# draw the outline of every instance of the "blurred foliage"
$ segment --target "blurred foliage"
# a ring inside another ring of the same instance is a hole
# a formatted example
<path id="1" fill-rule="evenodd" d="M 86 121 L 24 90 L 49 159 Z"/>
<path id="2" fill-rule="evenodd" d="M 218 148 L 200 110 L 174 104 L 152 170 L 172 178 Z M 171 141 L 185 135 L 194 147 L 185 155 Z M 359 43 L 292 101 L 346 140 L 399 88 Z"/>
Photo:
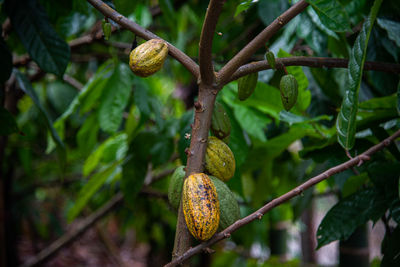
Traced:
<path id="1" fill-rule="evenodd" d="M 124 206 L 114 213 L 119 221 L 121 235 L 133 228 L 137 235 L 137 241 L 151 244 L 152 252 L 163 251 L 167 262 L 174 242 L 176 214 L 166 201 L 141 192 L 148 187 L 162 195 L 167 193 L 169 176 L 153 181 L 158 174 L 186 164 L 185 148 L 189 146 L 193 112 L 192 105 L 197 93 L 196 81 L 180 63 L 169 56 L 160 72 L 145 79 L 133 76 L 127 64 L 129 51 L 135 35 L 110 20 L 113 30 L 108 42 L 102 38 L 69 48 L 69 44 L 91 34 L 101 34 L 102 15 L 85 1 L 26 0 L 22 1 L 5 0 L 0 2 L 2 24 L 10 17 L 13 27 L 0 42 L 2 83 L 12 75 L 17 78 L 19 91 L 15 93 L 14 111 L 0 110 L 0 135 L 9 135 L 2 168 L 13 180 L 13 193 L 20 196 L 12 207 L 20 230 L 25 219 L 33 223 L 36 235 L 49 240 L 59 235 L 65 224 L 103 205 L 117 192 L 122 191 L 125 197 Z M 237 169 L 234 177 L 227 183 L 241 204 L 241 217 L 245 216 L 314 175 L 347 160 L 345 152 L 338 143 L 335 122 L 342 100 L 349 88 L 348 70 L 291 66 L 286 70 L 297 78 L 300 96 L 296 105 L 290 112 L 283 111 L 278 84 L 284 72 L 280 70 L 261 71 L 254 94 L 243 102 L 238 100 L 236 80 L 225 86 L 216 99 L 226 108 L 232 126 L 229 145 L 235 156 Z M 348 237 L 356 227 L 371 219 L 376 221 L 385 213 L 400 224 L 399 179 L 399 146 L 394 144 L 357 169 L 360 174 L 346 171 L 311 189 L 269 213 L 261 220 L 247 225 L 237 231 L 228 242 L 217 245 L 217 253 L 212 256 L 212 266 L 276 266 L 278 259 L 265 257 L 269 242 L 268 231 L 273 223 L 281 221 L 295 221 L 310 204 L 314 190 L 320 193 L 338 190 L 340 200 L 327 214 L 318 231 L 320 246 L 331 241 Z M 354 48 L 363 23 L 370 14 L 372 1 L 309 1 L 311 6 L 291 21 L 266 44 L 277 57 L 306 56 L 349 58 L 351 53 L 359 53 Z M 358 76 L 358 112 L 353 114 L 354 146 L 348 146 L 352 155 L 359 154 L 399 129 L 400 92 L 399 76 L 390 73 L 352 69 Z M 192 0 L 188 1 L 170 0 L 148 1 L 115 0 L 106 2 L 125 16 L 171 43 L 197 61 L 199 37 L 208 1 Z M 246 1 L 226 1 L 214 35 L 213 59 L 217 71 L 262 30 L 295 1 L 274 0 Z M 400 49 L 400 6 L 397 0 L 383 1 L 369 38 L 364 39 L 366 61 L 399 63 Z M 391 257 L 400 251 L 395 238 L 399 233 L 398 225 L 393 236 L 386 235 L 382 250 L 385 255 L 382 264 L 392 265 Z M 15 60 L 28 53 L 33 61 L 11 66 L 10 51 Z M 263 47 L 252 56 L 252 61 L 263 59 L 266 51 Z M 70 85 L 62 76 L 73 79 L 83 87 Z M 284 266 L 299 266 L 299 259 L 295 259 Z M 252 257 L 251 251 L 261 251 L 259 259 Z M 60 183 L 55 188 L 46 185 L 55 181 Z M 1 86 L 0 99 L 4 101 L 4 92 Z M 62 181 L 73 181 L 61 187 Z"/>

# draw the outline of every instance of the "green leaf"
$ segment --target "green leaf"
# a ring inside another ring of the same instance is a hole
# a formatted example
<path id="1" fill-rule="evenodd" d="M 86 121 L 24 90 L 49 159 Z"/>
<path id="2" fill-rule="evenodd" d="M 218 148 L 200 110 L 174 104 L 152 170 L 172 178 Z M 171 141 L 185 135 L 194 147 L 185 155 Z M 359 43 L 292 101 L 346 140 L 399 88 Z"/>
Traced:
<path id="1" fill-rule="evenodd" d="M 97 137 L 100 127 L 98 122 L 97 113 L 93 113 L 88 117 L 80 128 L 76 136 L 76 139 L 79 149 L 83 156 L 87 156 L 88 153 L 92 151 L 97 142 Z"/>
<path id="2" fill-rule="evenodd" d="M 290 112 L 283 110 L 279 113 L 279 120 L 289 123 L 289 125 L 295 124 L 302 123 L 316 122 L 322 120 L 332 120 L 332 116 L 326 115 L 321 115 L 313 118 L 303 117 L 305 116 L 296 115 Z"/>
<path id="3" fill-rule="evenodd" d="M 310 90 L 307 90 L 309 83 L 307 78 L 302 69 L 302 67 L 298 66 L 291 66 L 293 67 L 288 67 L 286 68 L 288 73 L 293 75 L 296 79 L 298 84 L 298 96 L 297 101 L 295 105 L 295 111 L 300 113 L 306 110 L 310 104 L 311 102 L 311 94 Z M 278 53 L 278 57 L 291 57 L 292 55 L 288 53 L 281 49 L 280 49 Z"/>
<path id="4" fill-rule="evenodd" d="M 397 105 L 396 104 L 396 98 L 395 94 L 390 96 L 378 97 L 367 100 L 359 103 L 359 108 L 362 109 L 368 110 L 387 109 L 395 109 Z"/>
<path id="5" fill-rule="evenodd" d="M 392 203 L 390 207 L 390 214 L 394 221 L 399 224 L 400 222 L 400 199 L 398 198 L 392 202 Z"/>
<path id="6" fill-rule="evenodd" d="M 96 149 L 92 153 L 86 160 L 83 167 L 83 175 L 86 176 L 90 174 L 98 165 L 101 161 L 107 163 L 116 160 L 120 160 L 125 157 L 128 148 L 127 141 L 127 136 L 124 132 L 120 134 L 116 135 L 109 138 Z"/>
<path id="7" fill-rule="evenodd" d="M 342 189 L 342 196 L 345 197 L 346 197 L 354 193 L 359 190 L 361 186 L 365 184 L 365 183 L 369 178 L 367 173 L 365 172 L 358 175 L 355 175 L 348 178 L 345 182 Z"/>
<path id="8" fill-rule="evenodd" d="M 320 18 L 322 23 L 327 27 L 333 31 L 342 32 L 350 30 L 350 23 L 349 18 L 346 12 L 340 2 L 336 0 L 306 0 L 313 8 L 316 12 Z"/>
<path id="9" fill-rule="evenodd" d="M 40 111 L 42 115 L 45 119 L 46 124 L 50 132 L 52 138 L 55 142 L 60 150 L 61 155 L 63 160 L 65 157 L 65 147 L 56 130 L 54 129 L 53 124 L 49 115 L 43 106 L 40 102 L 40 101 L 26 76 L 21 73 L 17 70 L 15 69 L 14 71 L 18 84 L 22 91 L 24 91 L 33 101 Z"/>
<path id="10" fill-rule="evenodd" d="M 256 1 L 251 0 L 247 0 L 245 1 L 240 3 L 236 8 L 236 10 L 234 16 L 235 17 L 241 13 L 242 12 L 247 10 L 252 4 L 256 2 Z"/>
<path id="11" fill-rule="evenodd" d="M 129 67 L 125 64 L 121 63 L 116 66 L 112 75 L 105 86 L 106 90 L 101 100 L 99 111 L 99 122 L 101 129 L 111 134 L 117 131 L 122 121 L 123 116 L 123 112 L 126 107 L 128 103 L 131 91 L 132 81 L 132 75 L 130 72 Z"/>
<path id="12" fill-rule="evenodd" d="M 2 60 L 0 67 L 0 84 L 2 84 L 8 80 L 11 74 L 13 65 L 12 60 L 12 56 L 2 36 L 0 36 L 0 57 Z M 2 98 L 2 96 L 1 95 L 0 98 L 0 102 Z"/>
<path id="13" fill-rule="evenodd" d="M 234 105 L 233 108 L 235 116 L 242 129 L 243 129 L 252 137 L 262 142 L 266 142 L 266 136 L 264 131 L 266 128 L 267 124 L 271 122 L 271 119 L 266 116 L 260 112 L 256 110 L 244 106 L 238 105 Z"/>
<path id="14" fill-rule="evenodd" d="M 358 226 L 365 224 L 369 220 L 376 221 L 384 214 L 387 208 L 387 204 L 384 197 L 372 188 L 367 188 L 343 199 L 328 211 L 317 230 L 317 238 L 318 244 L 317 249 L 335 240 L 345 240 L 350 237 L 350 236 Z"/>
<path id="15" fill-rule="evenodd" d="M 0 107 L 0 136 L 3 135 L 8 135 L 19 131 L 15 120 L 12 114 L 7 110 L 1 106 Z"/>
<path id="16" fill-rule="evenodd" d="M 370 15 L 364 24 L 360 33 L 356 39 L 350 55 L 348 70 L 348 78 L 349 88 L 347 88 L 337 120 L 336 126 L 338 134 L 338 141 L 344 149 L 349 150 L 354 146 L 356 129 L 356 120 L 358 108 L 358 95 L 361 82 L 367 47 L 368 42 L 373 24 L 375 20 L 382 1 L 383 0 L 375 0 L 373 7 L 372 7 Z"/>
<path id="17" fill-rule="evenodd" d="M 382 252 L 384 256 L 383 256 L 380 267 L 387 267 L 400 266 L 400 241 L 399 243 L 400 237 L 400 225 L 398 225 L 392 233 L 386 233 L 385 239 L 382 243 Z"/>
<path id="18" fill-rule="evenodd" d="M 106 167 L 102 170 L 96 173 L 92 176 L 87 184 L 83 186 L 78 195 L 77 199 L 73 208 L 68 211 L 67 218 L 68 222 L 71 222 L 78 215 L 88 202 L 90 199 L 100 188 L 107 180 L 110 176 L 114 175 L 117 168 L 122 162 L 118 161 Z"/>
<path id="19" fill-rule="evenodd" d="M 61 78 L 68 64 L 70 57 L 70 49 L 68 44 L 62 39 L 58 35 L 52 27 L 44 10 L 36 0 L 22 0 L 18 1 L 6 1 L 5 5 L 5 9 L 11 20 L 11 22 L 21 41 L 32 58 L 39 66 L 43 71 L 55 74 Z"/>
<path id="20" fill-rule="evenodd" d="M 386 30 L 388 34 L 389 39 L 390 39 L 395 42 L 398 47 L 400 47 L 400 22 L 395 21 L 381 18 L 378 18 L 377 20 L 377 24 L 382 28 Z"/>
<path id="21" fill-rule="evenodd" d="M 154 133 L 148 132 L 141 132 L 132 142 L 129 147 L 128 154 L 128 160 L 123 164 L 122 177 L 122 182 L 121 187 L 125 197 L 125 201 L 129 206 L 134 207 L 135 200 L 136 196 L 141 189 L 146 175 L 150 150 L 156 137 Z"/>

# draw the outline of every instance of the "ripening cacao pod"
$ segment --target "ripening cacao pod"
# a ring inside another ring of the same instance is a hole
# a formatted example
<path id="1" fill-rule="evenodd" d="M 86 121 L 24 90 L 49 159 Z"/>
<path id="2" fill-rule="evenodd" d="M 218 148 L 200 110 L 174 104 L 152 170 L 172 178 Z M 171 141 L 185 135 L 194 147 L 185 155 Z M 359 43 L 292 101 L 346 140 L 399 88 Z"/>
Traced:
<path id="1" fill-rule="evenodd" d="M 216 189 L 218 197 L 220 208 L 220 217 L 218 230 L 222 230 L 232 224 L 240 218 L 240 211 L 238 203 L 233 193 L 226 184 L 217 178 L 213 176 L 209 176 Z M 171 178 L 169 186 L 168 195 L 169 201 L 171 205 L 174 209 L 178 210 L 180 201 L 182 194 L 182 188 L 184 181 L 185 174 L 183 166 L 177 168 Z"/>
<path id="2" fill-rule="evenodd" d="M 271 69 L 275 69 L 276 65 L 274 53 L 272 51 L 268 51 L 265 56 L 267 60 L 269 65 L 270 65 Z"/>
<path id="3" fill-rule="evenodd" d="M 132 71 L 137 75 L 141 77 L 145 77 L 149 76 L 153 74 L 161 69 L 168 54 L 168 44 L 164 41 L 160 39 L 151 39 L 132 50 L 129 56 L 129 65 Z"/>
<path id="4" fill-rule="evenodd" d="M 256 87 L 258 78 L 258 72 L 254 73 L 252 73 L 238 79 L 238 94 L 239 100 L 243 101 L 247 99 L 254 91 Z"/>
<path id="5" fill-rule="evenodd" d="M 220 216 L 220 209 L 219 202 L 215 186 L 207 175 L 203 173 L 198 173 L 190 175 L 184 182 L 182 198 L 183 210 L 186 223 L 190 233 L 198 240 L 203 241 L 210 239 L 218 229 Z"/>
<path id="6" fill-rule="evenodd" d="M 227 145 L 222 141 L 215 137 L 211 136 L 208 139 L 208 141 L 205 158 L 205 168 L 211 175 L 215 176 L 221 180 L 225 182 L 232 178 L 234 174 L 235 170 L 235 159 L 233 154 L 228 145 Z"/>
<path id="7" fill-rule="evenodd" d="M 222 140 L 226 137 L 228 137 L 231 131 L 231 125 L 229 117 L 223 106 L 219 103 L 215 101 L 215 104 L 212 116 L 211 126 L 210 128 L 212 133 L 218 138 Z"/>
<path id="8" fill-rule="evenodd" d="M 176 168 L 170 179 L 168 190 L 168 198 L 169 202 L 174 209 L 178 210 L 181 198 L 183 182 L 185 177 L 185 166 L 181 166 L 177 168 Z"/>
<path id="9" fill-rule="evenodd" d="M 295 104 L 297 100 L 298 94 L 298 84 L 296 79 L 293 75 L 289 74 L 283 76 L 280 81 L 280 87 L 281 97 L 282 103 L 286 111 L 289 111 Z"/>

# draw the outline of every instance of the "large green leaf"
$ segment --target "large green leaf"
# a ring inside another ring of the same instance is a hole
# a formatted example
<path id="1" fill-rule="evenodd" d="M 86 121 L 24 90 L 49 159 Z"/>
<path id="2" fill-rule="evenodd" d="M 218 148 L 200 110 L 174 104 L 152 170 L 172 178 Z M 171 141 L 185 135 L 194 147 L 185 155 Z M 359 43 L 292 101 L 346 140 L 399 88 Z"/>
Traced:
<path id="1" fill-rule="evenodd" d="M 343 199 L 328 211 L 318 228 L 317 234 L 318 248 L 319 248 L 335 240 L 346 240 L 354 231 L 357 227 L 364 224 L 369 220 L 376 221 L 384 214 L 388 207 L 384 196 L 383 196 L 373 188 L 367 188 Z"/>
<path id="2" fill-rule="evenodd" d="M 70 223 L 78 215 L 88 202 L 90 199 L 100 188 L 107 180 L 111 175 L 115 175 L 114 171 L 115 172 L 117 168 L 121 163 L 120 161 L 116 161 L 93 175 L 90 179 L 88 183 L 84 186 L 82 188 L 78 194 L 78 196 L 74 206 L 68 212 L 67 219 Z"/>
<path id="3" fill-rule="evenodd" d="M 70 55 L 70 49 L 68 44 L 58 36 L 56 32 L 52 27 L 44 10 L 36 0 L 27 0 L 11 1 L 9 0 L 5 2 L 5 9 L 11 20 L 12 25 L 29 54 L 36 63 L 46 72 L 53 73 L 60 77 L 63 75 L 69 61 Z"/>
<path id="4" fill-rule="evenodd" d="M 125 157 L 128 148 L 127 141 L 127 136 L 124 132 L 116 135 L 109 138 L 96 149 L 92 153 L 86 160 L 83 167 L 83 175 L 86 176 L 90 174 L 98 165 L 101 161 L 107 163 L 116 160 L 120 160 Z"/>
<path id="5" fill-rule="evenodd" d="M 282 121 L 289 123 L 290 125 L 294 124 L 303 123 L 316 122 L 322 120 L 331 120 L 332 118 L 332 116 L 326 115 L 321 115 L 313 118 L 309 118 L 304 116 L 297 115 L 287 111 L 283 110 L 279 113 L 279 119 Z"/>
<path id="6" fill-rule="evenodd" d="M 19 86 L 33 101 L 38 108 L 45 119 L 46 124 L 50 132 L 52 138 L 57 145 L 60 150 L 62 158 L 66 157 L 65 156 L 65 148 L 64 144 L 58 134 L 56 130 L 54 129 L 52 121 L 49 115 L 46 110 L 41 103 L 32 86 L 27 77 L 15 69 L 14 72 L 15 75 Z"/>
<path id="7" fill-rule="evenodd" d="M 344 149 L 349 150 L 354 146 L 356 129 L 356 120 L 358 108 L 358 95 L 361 82 L 367 47 L 368 42 L 373 24 L 375 20 L 381 4 L 383 0 L 375 0 L 375 1 L 368 18 L 365 22 L 360 33 L 357 37 L 350 54 L 348 69 L 348 78 L 349 88 L 347 88 L 345 94 L 339 114 L 338 113 L 337 123 L 338 141 Z"/>
<path id="8" fill-rule="evenodd" d="M 101 129 L 111 134 L 116 132 L 122 121 L 123 112 L 126 107 L 128 103 L 131 91 L 132 81 L 132 75 L 129 69 L 129 67 L 125 64 L 122 63 L 115 66 L 114 71 L 112 75 L 105 86 L 106 90 L 101 100 L 101 103 L 99 111 L 99 122 Z"/>
<path id="9" fill-rule="evenodd" d="M 252 137 L 262 142 L 266 142 L 266 136 L 264 131 L 266 128 L 267 124 L 271 122 L 271 119 L 266 116 L 260 112 L 256 110 L 244 106 L 238 105 L 234 105 L 233 108 L 235 116 L 242 129 L 243 129 Z"/>
<path id="10" fill-rule="evenodd" d="M 93 113 L 88 117 L 87 117 L 85 121 L 81 127 L 80 128 L 76 136 L 76 141 L 78 145 L 79 149 L 79 150 L 83 156 L 87 156 L 88 152 L 89 154 L 95 146 L 97 142 L 97 138 L 100 127 L 98 122 L 97 113 Z"/>
<path id="11" fill-rule="evenodd" d="M 1 106 L 0 107 L 0 136 L 3 135 L 8 135 L 13 133 L 18 132 L 18 127 L 14 118 L 12 114 L 7 110 Z"/>
<path id="12" fill-rule="evenodd" d="M 387 31 L 389 39 L 393 40 L 399 48 L 400 46 L 400 22 L 395 21 L 381 18 L 378 18 L 377 21 L 378 25 Z"/>
<path id="13" fill-rule="evenodd" d="M 313 8 L 317 13 L 320 18 L 322 23 L 327 27 L 333 31 L 342 32 L 350 30 L 350 23 L 349 18 L 346 12 L 338 0 L 306 0 Z"/>
<path id="14" fill-rule="evenodd" d="M 397 88 L 397 109 L 399 116 L 400 114 L 400 81 Z"/>

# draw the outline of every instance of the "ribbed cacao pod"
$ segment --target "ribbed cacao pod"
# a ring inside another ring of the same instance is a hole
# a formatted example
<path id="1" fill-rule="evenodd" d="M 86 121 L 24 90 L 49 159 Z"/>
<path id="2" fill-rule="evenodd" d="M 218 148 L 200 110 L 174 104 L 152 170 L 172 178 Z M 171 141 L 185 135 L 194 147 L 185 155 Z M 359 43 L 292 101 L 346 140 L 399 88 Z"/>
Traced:
<path id="1" fill-rule="evenodd" d="M 267 60 L 269 65 L 270 65 L 271 69 L 275 69 L 276 65 L 274 53 L 272 51 L 268 51 L 265 56 Z"/>
<path id="2" fill-rule="evenodd" d="M 227 145 L 222 141 L 215 137 L 211 136 L 208 139 L 208 143 L 206 151 L 205 160 L 205 168 L 211 175 L 215 176 L 221 180 L 225 182 L 232 178 L 234 174 L 235 170 L 235 159 L 233 154 L 228 145 Z"/>
<path id="3" fill-rule="evenodd" d="M 231 125 L 229 117 L 223 106 L 219 103 L 215 101 L 215 104 L 212 116 L 211 126 L 210 128 L 212 133 L 218 138 L 222 140 L 226 137 L 228 137 L 231 131 Z"/>
<path id="4" fill-rule="evenodd" d="M 233 193 L 226 184 L 217 178 L 213 176 L 209 176 L 215 187 L 217 192 L 220 205 L 220 214 L 219 231 L 223 230 L 232 224 L 240 218 L 240 211 L 238 203 Z"/>
<path id="5" fill-rule="evenodd" d="M 149 76 L 153 74 L 161 69 L 168 54 L 168 46 L 166 42 L 160 39 L 151 39 L 132 50 L 129 56 L 129 65 L 132 71 L 137 75 L 141 77 L 145 77 Z"/>
<path id="6" fill-rule="evenodd" d="M 280 81 L 280 87 L 281 97 L 282 103 L 286 111 L 289 111 L 295 104 L 297 100 L 298 94 L 298 84 L 296 79 L 293 75 L 289 74 L 283 76 Z"/>
<path id="7" fill-rule="evenodd" d="M 218 230 L 222 230 L 232 224 L 240 218 L 240 211 L 239 206 L 233 193 L 226 184 L 217 178 L 213 176 L 209 176 L 216 189 L 218 197 L 220 208 L 220 217 Z M 185 174 L 184 171 L 184 166 L 182 166 L 177 168 L 171 178 L 169 186 L 168 195 L 169 201 L 171 205 L 174 209 L 178 210 L 180 201 L 182 194 L 182 188 L 184 181 Z"/>
<path id="8" fill-rule="evenodd" d="M 258 72 L 254 73 L 252 73 L 238 79 L 238 94 L 239 100 L 243 101 L 250 97 L 251 95 L 254 91 L 256 87 L 258 78 Z"/>
<path id="9" fill-rule="evenodd" d="M 169 202 L 174 209 L 178 210 L 181 198 L 183 183 L 185 176 L 185 166 L 181 166 L 177 168 L 176 168 L 170 179 L 168 190 L 168 196 Z"/>
<path id="10" fill-rule="evenodd" d="M 182 198 L 183 210 L 186 223 L 190 233 L 198 240 L 203 241 L 210 239 L 214 234 L 216 232 L 219 225 L 220 213 L 220 209 L 218 197 L 215 186 L 207 175 L 203 173 L 198 173 L 190 175 L 184 182 Z"/>

